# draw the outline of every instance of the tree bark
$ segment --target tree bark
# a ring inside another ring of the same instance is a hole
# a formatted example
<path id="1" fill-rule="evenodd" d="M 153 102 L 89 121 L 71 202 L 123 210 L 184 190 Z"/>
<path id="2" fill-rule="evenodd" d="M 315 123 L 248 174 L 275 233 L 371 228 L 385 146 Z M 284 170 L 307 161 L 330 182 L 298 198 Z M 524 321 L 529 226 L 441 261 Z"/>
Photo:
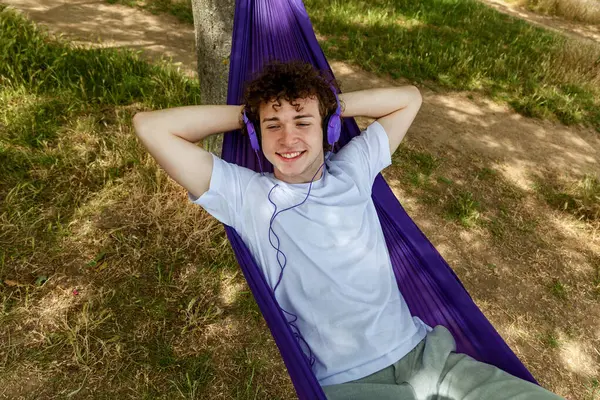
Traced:
<path id="1" fill-rule="evenodd" d="M 231 51 L 231 43 L 233 24 L 235 0 L 191 0 L 194 20 L 198 74 L 201 90 L 201 104 L 226 104 L 229 67 L 229 59 Z M 214 135 L 209 137 L 208 143 L 203 143 L 206 149 L 220 156 L 222 145 L 222 135 Z"/>

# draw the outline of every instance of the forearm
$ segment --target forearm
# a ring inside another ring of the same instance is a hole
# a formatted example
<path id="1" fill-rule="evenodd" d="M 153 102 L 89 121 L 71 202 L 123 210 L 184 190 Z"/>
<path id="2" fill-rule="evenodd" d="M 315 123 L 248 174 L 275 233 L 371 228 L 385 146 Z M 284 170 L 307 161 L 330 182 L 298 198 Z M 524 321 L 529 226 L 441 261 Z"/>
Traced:
<path id="1" fill-rule="evenodd" d="M 133 121 L 136 132 L 139 136 L 150 136 L 171 134 L 181 138 L 189 142 L 195 143 L 213 134 L 225 132 L 241 128 L 240 122 L 241 106 L 221 105 L 201 105 L 199 106 L 190 106 L 180 107 L 148 112 L 143 112 L 136 114 Z"/>
<path id="2" fill-rule="evenodd" d="M 339 98 L 342 103 L 342 117 L 353 117 L 360 116 L 369 117 L 377 119 L 399 110 L 409 107 L 413 104 L 418 108 L 421 103 L 421 97 L 418 89 L 413 86 L 403 86 L 401 87 L 377 88 L 357 91 L 340 94 Z"/>
<path id="3" fill-rule="evenodd" d="M 173 179 L 179 183 L 195 196 L 199 197 L 208 190 L 213 166 L 213 159 L 211 154 L 199 147 L 195 143 L 213 134 L 238 129 L 241 125 L 240 120 L 241 106 L 214 105 L 181 107 L 149 112 L 142 112 L 135 115 L 133 119 L 135 131 L 142 143 L 157 162 Z"/>

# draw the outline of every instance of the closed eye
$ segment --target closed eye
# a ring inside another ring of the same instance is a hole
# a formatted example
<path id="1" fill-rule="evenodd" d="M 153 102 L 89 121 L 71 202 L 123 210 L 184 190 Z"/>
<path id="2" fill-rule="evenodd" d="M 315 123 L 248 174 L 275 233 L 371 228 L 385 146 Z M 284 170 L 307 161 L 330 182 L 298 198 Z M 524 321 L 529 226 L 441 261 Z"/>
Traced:
<path id="1" fill-rule="evenodd" d="M 297 126 L 303 126 L 301 127 L 310 126 L 310 123 L 298 123 Z M 279 127 L 280 126 L 274 125 L 270 125 L 272 126 L 267 126 L 267 129 L 275 129 Z"/>

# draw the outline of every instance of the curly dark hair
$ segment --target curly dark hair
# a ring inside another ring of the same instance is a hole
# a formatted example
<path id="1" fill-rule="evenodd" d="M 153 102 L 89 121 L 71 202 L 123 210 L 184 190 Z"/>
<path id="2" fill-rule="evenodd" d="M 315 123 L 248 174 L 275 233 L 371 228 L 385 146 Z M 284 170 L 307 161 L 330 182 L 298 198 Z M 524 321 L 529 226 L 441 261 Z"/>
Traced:
<path id="1" fill-rule="evenodd" d="M 246 84 L 243 98 L 244 110 L 248 118 L 253 124 L 261 144 L 259 110 L 260 105 L 273 101 L 278 102 L 283 99 L 297 107 L 293 100 L 314 97 L 318 98 L 320 115 L 324 123 L 326 117 L 335 112 L 337 105 L 336 98 L 331 88 L 332 86 L 339 92 L 339 85 L 331 75 L 323 71 L 318 70 L 310 64 L 300 61 L 283 62 L 277 61 L 272 61 L 264 67 L 257 77 Z M 323 138 L 323 149 L 330 149 L 325 132 Z M 246 126 L 242 122 L 242 133 L 247 134 Z"/>

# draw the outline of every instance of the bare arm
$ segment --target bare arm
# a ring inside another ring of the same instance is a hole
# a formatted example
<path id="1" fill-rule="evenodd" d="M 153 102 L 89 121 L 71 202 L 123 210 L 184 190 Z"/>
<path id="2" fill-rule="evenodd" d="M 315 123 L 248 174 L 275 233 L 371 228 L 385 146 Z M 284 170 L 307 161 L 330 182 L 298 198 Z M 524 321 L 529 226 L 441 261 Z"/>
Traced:
<path id="1" fill-rule="evenodd" d="M 133 121 L 136 133 L 149 152 L 166 172 L 170 176 L 195 196 L 199 197 L 209 189 L 213 165 L 212 155 L 195 144 L 210 135 L 240 128 L 241 106 L 217 105 L 180 107 L 150 112 L 142 112 L 135 115 Z"/>
<path id="2" fill-rule="evenodd" d="M 374 118 L 383 126 L 388 136 L 390 145 L 390 154 L 393 154 L 401 142 L 421 106 L 422 100 L 419 90 L 413 86 L 405 86 L 401 87 L 377 88 L 340 94 L 340 100 L 344 105 L 343 117 L 364 116 Z"/>

